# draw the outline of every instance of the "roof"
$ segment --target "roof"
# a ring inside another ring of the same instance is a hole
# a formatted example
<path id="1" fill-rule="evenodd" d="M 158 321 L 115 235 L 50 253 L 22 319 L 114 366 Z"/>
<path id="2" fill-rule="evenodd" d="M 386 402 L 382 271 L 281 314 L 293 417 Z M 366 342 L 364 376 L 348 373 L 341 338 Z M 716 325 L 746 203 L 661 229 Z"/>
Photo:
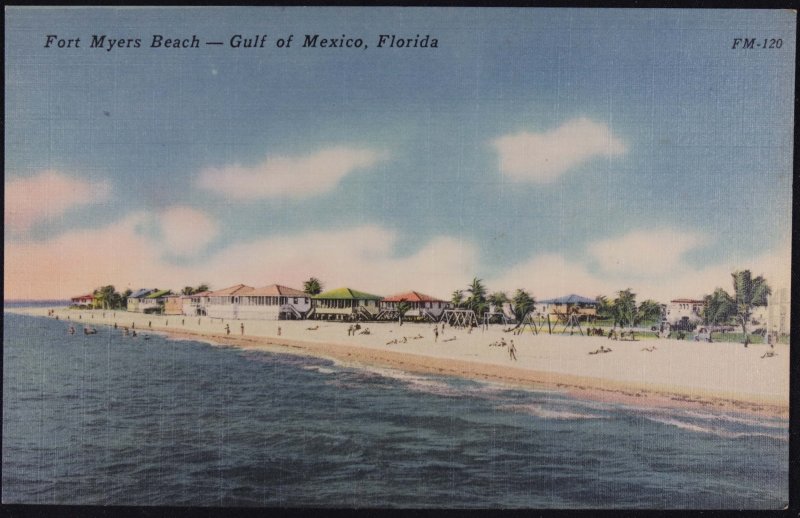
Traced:
<path id="1" fill-rule="evenodd" d="M 202 292 L 197 292 L 190 295 L 182 295 L 182 298 L 206 297 L 207 297 L 212 293 L 209 291 L 204 291 Z"/>
<path id="2" fill-rule="evenodd" d="M 212 297 L 225 296 L 244 295 L 248 295 L 254 288 L 242 284 L 238 284 L 233 286 L 219 290 L 208 292 L 205 296 Z"/>
<path id="3" fill-rule="evenodd" d="M 275 284 L 255 289 L 246 295 L 253 296 L 276 296 L 299 297 L 308 297 L 308 294 L 299 290 L 280 285 Z"/>
<path id="4" fill-rule="evenodd" d="M 410 302 L 446 302 L 446 301 L 424 294 L 415 291 L 411 291 L 406 293 L 398 294 L 387 297 L 382 300 L 385 302 L 399 302 L 404 300 Z"/>
<path id="5" fill-rule="evenodd" d="M 140 289 L 130 294 L 128 298 L 141 298 L 153 292 L 155 290 L 151 289 Z"/>
<path id="6" fill-rule="evenodd" d="M 382 300 L 381 296 L 370 294 L 349 288 L 343 287 L 322 293 L 313 297 L 315 299 L 334 299 L 353 300 L 357 299 L 362 300 Z"/>
<path id="7" fill-rule="evenodd" d="M 150 294 L 143 298 L 152 299 L 161 298 L 171 294 L 171 290 L 161 290 L 157 291 L 154 291 L 156 292 Z"/>
<path id="8" fill-rule="evenodd" d="M 587 304 L 596 305 L 599 303 L 594 299 L 592 299 L 575 294 L 571 294 L 566 296 L 545 300 L 540 301 L 540 303 L 545 304 Z"/>
<path id="9" fill-rule="evenodd" d="M 704 304 L 704 300 L 699 300 L 684 298 L 679 298 L 681 299 L 676 299 L 669 301 L 672 303 L 683 303 L 700 304 Z"/>
<path id="10" fill-rule="evenodd" d="M 75 297 L 72 297 L 71 300 L 93 299 L 94 299 L 94 294 L 92 293 L 89 294 L 83 295 Z"/>

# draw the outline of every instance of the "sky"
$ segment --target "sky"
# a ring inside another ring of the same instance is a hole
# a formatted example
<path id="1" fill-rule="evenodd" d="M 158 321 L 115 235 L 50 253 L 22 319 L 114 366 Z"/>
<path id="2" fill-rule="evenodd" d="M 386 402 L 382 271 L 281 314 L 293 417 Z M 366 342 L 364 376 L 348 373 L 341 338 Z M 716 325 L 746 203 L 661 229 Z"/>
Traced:
<path id="1" fill-rule="evenodd" d="M 4 299 L 67 298 L 113 283 L 118 289 L 171 288 L 207 283 L 217 289 L 240 283 L 258 287 L 276 283 L 299 288 L 312 275 L 329 288 L 345 286 L 385 296 L 411 289 L 447 299 L 478 276 L 492 292 L 525 289 L 538 299 L 575 293 L 591 297 L 631 288 L 640 300 L 700 297 L 721 286 L 731 292 L 731 272 L 744 268 L 765 276 L 774 288 L 788 287 L 790 274 L 795 17 L 790 11 L 271 7 L 207 8 L 8 8 L 6 14 Z M 366 48 L 303 48 L 304 35 L 362 40 Z M 377 48 L 380 34 L 437 41 L 437 48 Z M 92 34 L 141 40 L 139 48 L 90 48 Z M 199 48 L 151 48 L 152 35 L 201 41 Z M 734 38 L 781 40 L 780 48 L 733 49 Z M 264 48 L 231 48 L 231 37 L 255 38 L 266 33 Z M 80 38 L 79 48 L 67 48 L 66 40 Z M 276 47 L 293 34 L 289 47 Z"/>

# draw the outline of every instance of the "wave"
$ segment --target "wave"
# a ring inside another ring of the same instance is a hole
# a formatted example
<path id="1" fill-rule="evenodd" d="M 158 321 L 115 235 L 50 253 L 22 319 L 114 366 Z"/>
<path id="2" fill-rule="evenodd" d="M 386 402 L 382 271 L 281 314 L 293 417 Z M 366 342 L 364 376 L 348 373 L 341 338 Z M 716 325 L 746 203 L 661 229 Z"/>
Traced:
<path id="1" fill-rule="evenodd" d="M 698 419 L 720 421 L 767 428 L 784 429 L 788 429 L 788 422 L 780 420 L 766 418 L 762 419 L 751 417 L 736 416 L 728 414 L 717 414 L 687 410 L 683 410 L 683 414 L 689 417 Z"/>
<path id="2" fill-rule="evenodd" d="M 459 389 L 445 382 L 424 376 L 415 374 L 400 370 L 382 368 L 365 366 L 359 369 L 360 372 L 364 372 L 372 375 L 397 381 L 402 383 L 409 389 L 436 395 L 453 397 L 466 396 L 471 394 L 472 390 Z"/>
<path id="3" fill-rule="evenodd" d="M 788 441 L 788 433 L 784 435 L 772 434 L 760 431 L 735 431 L 720 429 L 715 427 L 702 425 L 688 422 L 673 418 L 663 417 L 645 416 L 646 419 L 658 423 L 667 425 L 694 432 L 715 435 L 722 438 L 735 439 L 747 437 L 763 437 L 781 441 Z"/>
<path id="4" fill-rule="evenodd" d="M 525 413 L 537 417 L 547 419 L 570 420 L 595 419 L 606 419 L 609 417 L 604 415 L 563 410 L 548 409 L 540 405 L 534 404 L 526 405 L 504 405 L 498 408 L 502 410 L 507 410 Z"/>
<path id="5" fill-rule="evenodd" d="M 336 371 L 332 369 L 324 367 L 313 365 L 306 365 L 308 366 L 304 366 L 301 368 L 305 370 L 314 371 L 323 374 L 334 374 Z"/>

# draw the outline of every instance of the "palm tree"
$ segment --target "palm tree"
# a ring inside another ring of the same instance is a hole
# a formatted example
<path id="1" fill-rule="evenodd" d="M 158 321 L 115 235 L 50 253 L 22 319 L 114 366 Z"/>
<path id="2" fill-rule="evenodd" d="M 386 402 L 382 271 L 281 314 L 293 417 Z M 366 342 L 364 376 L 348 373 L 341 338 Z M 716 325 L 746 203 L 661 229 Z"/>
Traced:
<path id="1" fill-rule="evenodd" d="M 128 288 L 121 294 L 120 301 L 119 309 L 123 309 L 127 307 L 127 302 L 128 296 L 129 298 L 132 293 L 132 289 Z"/>
<path id="2" fill-rule="evenodd" d="M 636 322 L 649 322 L 660 321 L 662 314 L 662 309 L 661 304 L 651 299 L 648 299 L 639 304 L 636 316 Z"/>
<path id="3" fill-rule="evenodd" d="M 535 299 L 523 289 L 517 289 L 511 301 L 512 305 L 511 308 L 517 322 L 517 326 L 521 325 L 524 318 L 534 307 L 535 303 Z"/>
<path id="4" fill-rule="evenodd" d="M 464 297 L 463 290 L 455 290 L 451 296 L 451 302 L 455 308 L 461 308 L 464 303 Z"/>
<path id="5" fill-rule="evenodd" d="M 317 295 L 322 292 L 323 286 L 322 282 L 318 278 L 314 277 L 311 277 L 303 283 L 304 292 L 312 296 Z"/>
<path id="6" fill-rule="evenodd" d="M 742 328 L 744 339 L 744 344 L 746 348 L 749 342 L 749 337 L 747 333 L 747 325 L 750 319 L 753 306 L 763 306 L 767 304 L 767 298 L 771 293 L 771 289 L 767 284 L 765 279 L 760 275 L 753 279 L 749 270 L 732 272 L 734 288 L 734 297 L 736 305 L 736 316 Z"/>
<path id="7" fill-rule="evenodd" d="M 598 295 L 595 299 L 598 305 L 596 312 L 597 314 L 597 318 L 601 320 L 613 319 L 614 317 L 613 306 L 606 296 Z"/>
<path id="8" fill-rule="evenodd" d="M 398 303 L 396 309 L 399 315 L 401 321 L 404 319 L 405 315 L 411 308 L 411 304 L 405 299 L 401 299 Z"/>
<path id="9" fill-rule="evenodd" d="M 634 323 L 636 315 L 636 311 L 635 294 L 629 289 L 618 291 L 618 297 L 612 302 L 613 313 L 615 324 L 619 324 L 621 328 L 627 325 L 632 326 Z"/>
<path id="10" fill-rule="evenodd" d="M 488 296 L 487 300 L 490 306 L 494 308 L 494 311 L 498 311 L 502 312 L 504 304 L 511 302 L 507 296 L 504 292 L 495 292 Z"/>
<path id="11" fill-rule="evenodd" d="M 191 295 L 195 292 L 194 288 L 190 286 L 187 286 L 183 288 L 181 292 L 182 294 L 187 296 Z"/>
<path id="12" fill-rule="evenodd" d="M 205 292 L 210 290 L 209 285 L 206 283 L 202 283 L 194 289 L 194 293 L 200 293 Z"/>
<path id="13" fill-rule="evenodd" d="M 723 324 L 729 321 L 736 313 L 736 302 L 723 288 L 717 288 L 712 295 L 706 295 L 704 298 L 704 306 L 702 314 L 705 325 Z"/>
<path id="14" fill-rule="evenodd" d="M 114 301 L 114 295 L 116 295 L 116 288 L 112 285 L 107 285 L 102 287 L 95 290 L 93 294 L 94 298 L 94 303 L 95 307 L 100 307 L 103 309 L 108 309 Z"/>
<path id="15" fill-rule="evenodd" d="M 474 277 L 467 290 L 470 294 L 466 302 L 467 308 L 473 310 L 480 318 L 483 313 L 488 310 L 488 305 L 486 299 L 486 295 L 487 291 L 481 279 Z"/>

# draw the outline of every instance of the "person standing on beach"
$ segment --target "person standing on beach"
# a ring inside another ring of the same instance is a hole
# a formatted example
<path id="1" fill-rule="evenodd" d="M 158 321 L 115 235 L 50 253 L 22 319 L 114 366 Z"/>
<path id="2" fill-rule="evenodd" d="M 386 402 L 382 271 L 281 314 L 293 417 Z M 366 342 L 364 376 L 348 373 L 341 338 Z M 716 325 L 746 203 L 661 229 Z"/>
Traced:
<path id="1" fill-rule="evenodd" d="M 240 327 L 241 329 L 241 335 L 244 335 L 244 323 L 241 323 Z"/>
<path id="2" fill-rule="evenodd" d="M 515 345 L 513 340 L 510 341 L 509 354 L 511 360 L 517 361 L 516 355 L 515 354 L 516 350 Z"/>
<path id="3" fill-rule="evenodd" d="M 229 324 L 226 324 L 225 328 L 226 330 L 226 334 L 229 335 L 230 335 L 230 329 Z"/>
<path id="4" fill-rule="evenodd" d="M 281 327 L 279 326 L 277 330 L 277 336 L 281 336 Z"/>
<path id="5" fill-rule="evenodd" d="M 438 328 L 436 325 L 434 328 L 435 340 L 435 342 L 438 342 L 439 333 Z"/>

